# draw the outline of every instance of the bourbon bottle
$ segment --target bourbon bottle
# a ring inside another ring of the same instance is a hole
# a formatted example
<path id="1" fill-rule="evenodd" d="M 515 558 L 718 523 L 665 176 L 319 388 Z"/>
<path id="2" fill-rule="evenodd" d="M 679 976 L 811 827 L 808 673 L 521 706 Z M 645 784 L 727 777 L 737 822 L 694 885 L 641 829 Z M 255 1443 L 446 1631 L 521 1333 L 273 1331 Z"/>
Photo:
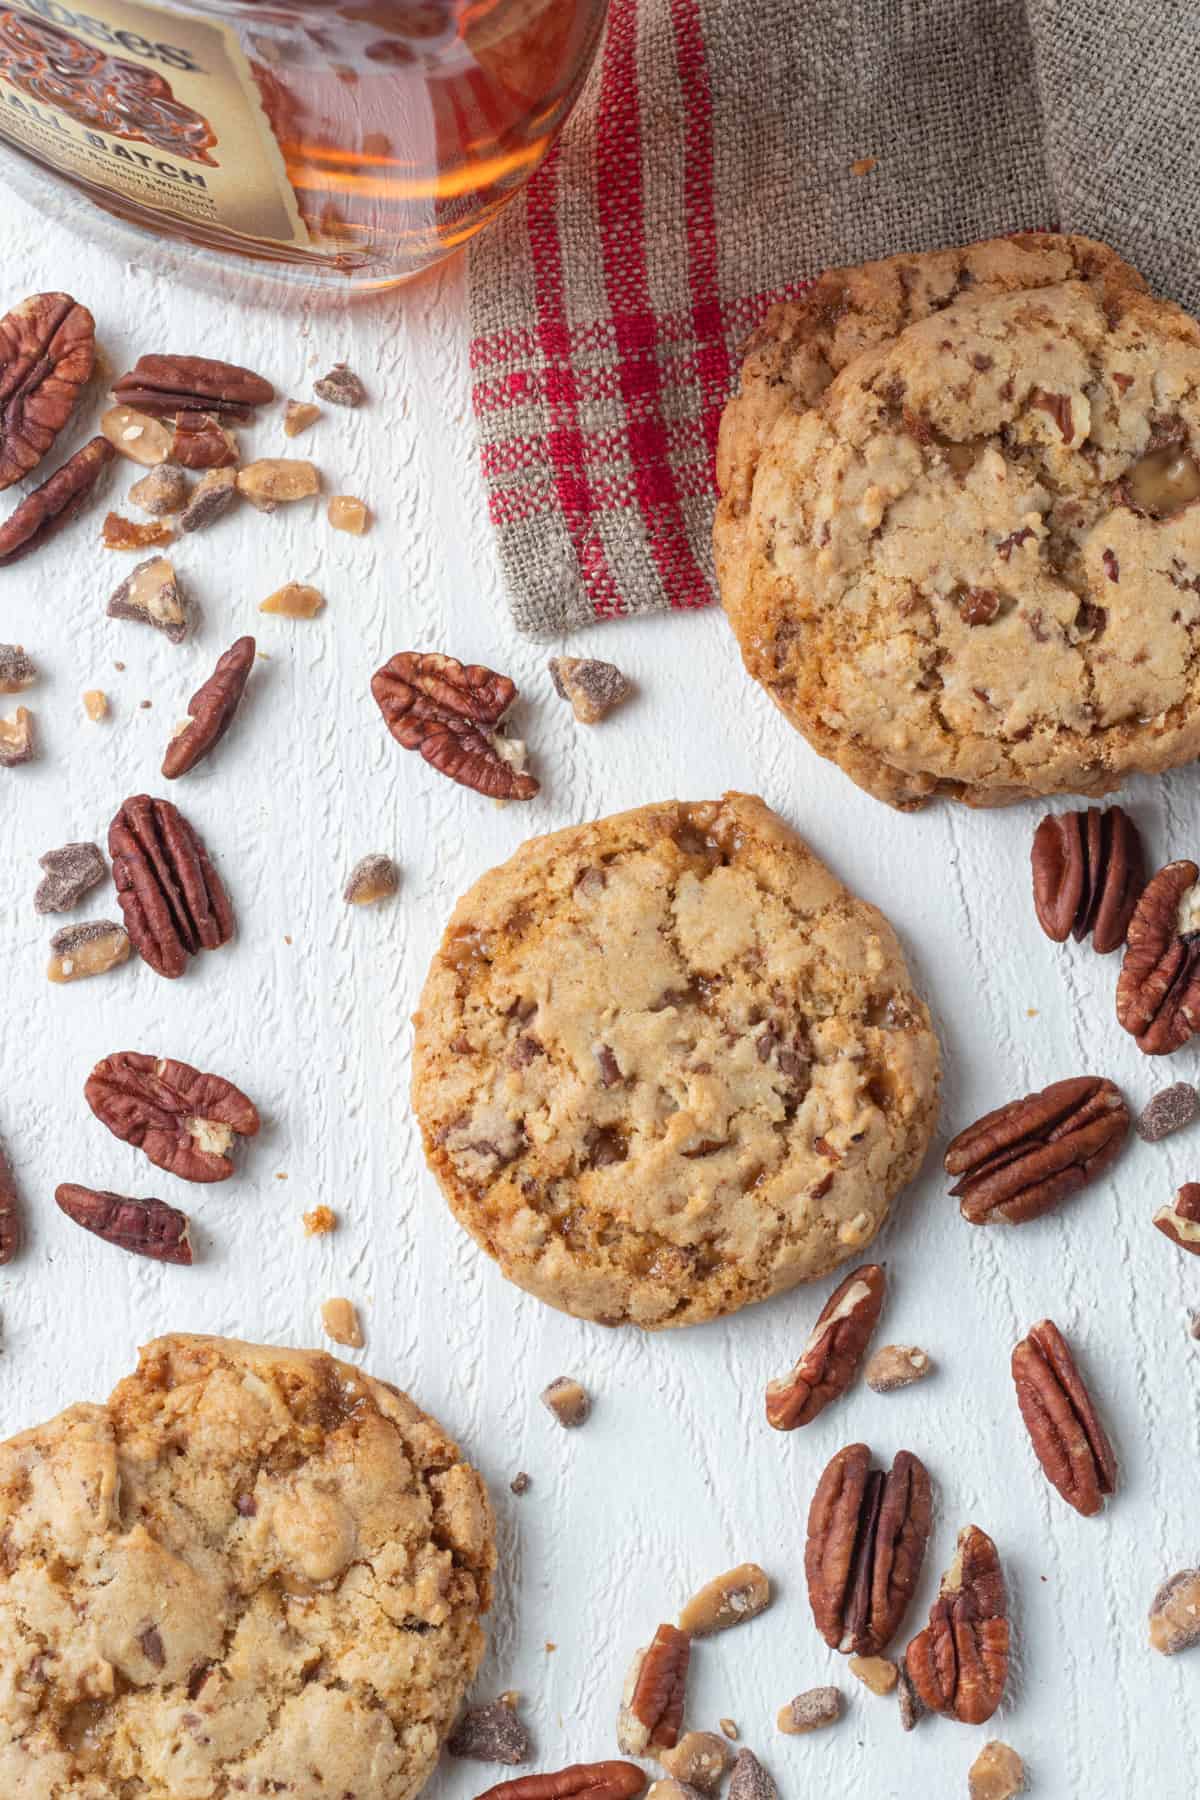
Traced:
<path id="1" fill-rule="evenodd" d="M 130 0 L 0 0 L 0 151 L 16 184 L 61 216 L 68 195 L 71 219 L 132 232 L 155 261 L 171 243 L 189 246 L 194 267 L 256 263 L 276 278 L 341 288 L 378 289 L 407 280 L 470 238 L 508 202 L 542 161 L 582 85 L 599 38 L 605 0 Z"/>

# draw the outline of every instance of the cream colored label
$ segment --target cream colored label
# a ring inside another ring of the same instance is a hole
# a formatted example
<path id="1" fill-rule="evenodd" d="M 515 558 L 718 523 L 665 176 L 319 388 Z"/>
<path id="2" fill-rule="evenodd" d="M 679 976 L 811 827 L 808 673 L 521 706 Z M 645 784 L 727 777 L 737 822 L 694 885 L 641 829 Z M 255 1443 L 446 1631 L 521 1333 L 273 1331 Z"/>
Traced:
<path id="1" fill-rule="evenodd" d="M 219 23 L 127 0 L 90 0 L 79 8 L 53 0 L 0 1 L 0 133 L 47 164 L 178 220 L 251 238 L 304 246 L 309 240 L 250 69 L 233 30 Z"/>

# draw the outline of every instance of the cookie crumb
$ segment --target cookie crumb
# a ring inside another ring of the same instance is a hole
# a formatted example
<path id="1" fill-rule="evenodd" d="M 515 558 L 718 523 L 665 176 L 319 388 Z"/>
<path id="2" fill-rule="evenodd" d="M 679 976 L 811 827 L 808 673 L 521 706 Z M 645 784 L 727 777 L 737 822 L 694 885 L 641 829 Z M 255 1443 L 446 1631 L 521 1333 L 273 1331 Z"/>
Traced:
<path id="1" fill-rule="evenodd" d="M 103 690 L 94 689 L 85 691 L 82 697 L 83 704 L 86 715 L 91 722 L 99 722 L 107 717 L 110 709 L 107 695 Z"/>
<path id="2" fill-rule="evenodd" d="M 1011 1747 L 998 1740 L 992 1740 L 985 1745 L 970 1769 L 968 1777 L 969 1800 L 1012 1800 L 1025 1790 L 1025 1772 L 1022 1759 Z"/>
<path id="3" fill-rule="evenodd" d="M 1135 1122 L 1135 1130 L 1144 1142 L 1155 1143 L 1191 1123 L 1200 1109 L 1200 1096 L 1192 1084 L 1181 1081 L 1161 1090 L 1153 1096 Z"/>
<path id="4" fill-rule="evenodd" d="M 321 1319 L 326 1334 L 336 1343 L 353 1348 L 362 1348 L 365 1342 L 356 1310 L 352 1302 L 344 1297 L 335 1297 L 324 1302 L 321 1308 Z"/>
<path id="5" fill-rule="evenodd" d="M 532 1484 L 530 1475 L 520 1470 L 510 1483 L 510 1491 L 515 1495 L 520 1496 L 528 1492 Z"/>
<path id="6" fill-rule="evenodd" d="M 586 1422 L 591 1412 L 591 1399 L 584 1387 L 575 1379 L 563 1376 L 555 1379 L 543 1391 L 540 1397 L 543 1403 L 563 1427 L 569 1429 L 577 1428 Z"/>
<path id="7" fill-rule="evenodd" d="M 330 1234 L 337 1228 L 337 1217 L 330 1207 L 323 1203 L 302 1215 L 305 1233 L 308 1236 L 317 1236 Z M 286 1176 L 277 1175 L 276 1179 L 286 1179 Z"/>
<path id="8" fill-rule="evenodd" d="M 569 657 L 554 657 L 549 660 L 548 667 L 557 695 L 570 702 L 577 721 L 586 724 L 597 724 L 632 692 L 632 684 L 616 665 L 600 660 Z"/>
<path id="9" fill-rule="evenodd" d="M 842 1709 L 842 1697 L 839 1689 L 833 1686 L 820 1686 L 802 1692 L 780 1709 L 776 1719 L 779 1730 L 790 1735 L 806 1734 L 829 1726 L 840 1718 Z"/>
<path id="10" fill-rule="evenodd" d="M 501 1698 L 493 1702 L 469 1707 L 462 1715 L 447 1741 L 447 1751 L 454 1757 L 516 1766 L 530 1760 L 532 1746 L 528 1731 L 511 1704 Z"/>
<path id="11" fill-rule="evenodd" d="M 856 1656 L 849 1657 L 848 1666 L 851 1673 L 873 1693 L 880 1696 L 888 1695 L 895 1690 L 898 1682 L 898 1670 L 895 1663 L 883 1656 Z"/>
<path id="12" fill-rule="evenodd" d="M 917 1346 L 890 1344 L 881 1347 L 872 1355 L 866 1366 L 864 1378 L 868 1386 L 876 1393 L 886 1394 L 914 1384 L 928 1376 L 933 1366 L 927 1353 Z"/>

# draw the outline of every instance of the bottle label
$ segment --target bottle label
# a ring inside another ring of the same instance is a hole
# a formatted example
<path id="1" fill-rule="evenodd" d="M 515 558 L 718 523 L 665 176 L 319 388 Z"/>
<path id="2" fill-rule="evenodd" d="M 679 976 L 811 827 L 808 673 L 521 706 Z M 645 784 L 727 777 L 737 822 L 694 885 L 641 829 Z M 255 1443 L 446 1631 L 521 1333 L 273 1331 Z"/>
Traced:
<path id="1" fill-rule="evenodd" d="M 79 8 L 62 0 L 0 0 L 0 134 L 50 166 L 178 220 L 281 244 L 306 245 L 309 240 L 245 55 L 232 29 L 215 21 L 128 0 L 83 0 Z"/>

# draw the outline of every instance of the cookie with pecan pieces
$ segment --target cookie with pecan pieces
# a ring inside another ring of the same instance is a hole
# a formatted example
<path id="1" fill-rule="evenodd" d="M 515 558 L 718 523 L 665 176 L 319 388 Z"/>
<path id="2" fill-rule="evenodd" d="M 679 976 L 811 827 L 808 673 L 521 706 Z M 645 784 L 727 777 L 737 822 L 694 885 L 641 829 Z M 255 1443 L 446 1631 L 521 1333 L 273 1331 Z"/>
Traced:
<path id="1" fill-rule="evenodd" d="M 918 1168 L 935 1121 L 939 1071 L 937 1042 L 892 930 L 876 909 L 854 898 L 762 801 L 732 793 L 719 802 L 657 804 L 529 841 L 507 864 L 486 874 L 459 902 L 434 959 L 417 1012 L 413 1096 L 428 1159 L 457 1218 L 510 1279 L 561 1310 L 604 1323 L 658 1328 L 702 1322 L 826 1273 L 862 1252 L 883 1222 L 893 1197 Z"/>

